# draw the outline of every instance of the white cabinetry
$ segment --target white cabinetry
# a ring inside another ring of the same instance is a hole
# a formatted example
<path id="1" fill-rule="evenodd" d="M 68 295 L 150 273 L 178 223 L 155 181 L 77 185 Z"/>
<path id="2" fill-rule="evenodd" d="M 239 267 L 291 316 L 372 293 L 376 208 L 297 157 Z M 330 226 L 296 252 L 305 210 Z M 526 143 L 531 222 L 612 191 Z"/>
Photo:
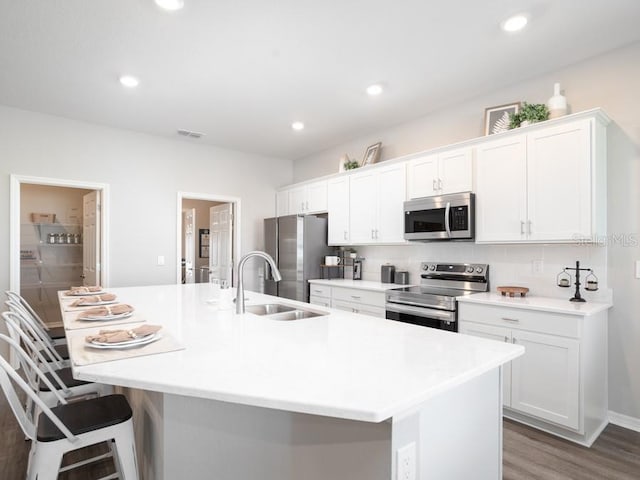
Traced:
<path id="1" fill-rule="evenodd" d="M 606 177 L 606 154 L 604 150 L 605 134 L 603 123 L 594 118 L 590 118 L 545 127 L 539 126 L 529 132 L 518 135 L 509 135 L 499 139 L 478 144 L 476 148 L 476 241 L 480 243 L 517 242 L 573 242 L 579 240 L 588 240 L 605 233 Z"/>
<path id="2" fill-rule="evenodd" d="M 573 315 L 516 308 L 460 302 L 459 315 L 459 328 L 461 333 L 507 342 L 516 343 L 525 346 L 525 354 L 503 368 L 503 400 L 506 416 L 549 431 L 583 444 L 591 444 L 606 423 L 607 413 L 606 368 L 606 311 L 591 316 Z"/>
<path id="3" fill-rule="evenodd" d="M 350 217 L 349 176 L 345 176 L 329 179 L 327 187 L 328 221 L 328 245 L 344 245 L 350 243 Z"/>
<path id="4" fill-rule="evenodd" d="M 327 181 L 324 180 L 295 187 L 277 192 L 276 198 L 277 216 L 303 214 L 322 213 L 327 211 Z"/>
<path id="5" fill-rule="evenodd" d="M 403 220 L 403 203 L 406 198 L 406 166 L 403 162 L 386 167 L 382 167 L 350 175 L 349 197 L 350 213 L 350 227 L 350 244 L 404 243 L 403 234 L 404 229 Z"/>
<path id="6" fill-rule="evenodd" d="M 366 290 L 355 288 L 317 284 L 312 282 L 310 286 L 310 303 L 315 305 L 333 308 L 353 313 L 358 313 L 365 314 L 381 318 L 385 318 L 385 291 L 378 291 Z"/>
<path id="7" fill-rule="evenodd" d="M 472 148 L 456 149 L 415 159 L 408 162 L 407 179 L 408 197 L 412 199 L 430 196 L 468 191 L 472 191 Z"/>

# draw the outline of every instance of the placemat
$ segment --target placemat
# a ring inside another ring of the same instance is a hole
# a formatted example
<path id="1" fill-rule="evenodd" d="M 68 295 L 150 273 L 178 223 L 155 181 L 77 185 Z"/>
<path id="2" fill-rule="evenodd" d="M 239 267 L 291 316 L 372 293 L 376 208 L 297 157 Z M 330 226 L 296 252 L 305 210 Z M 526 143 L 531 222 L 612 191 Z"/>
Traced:
<path id="1" fill-rule="evenodd" d="M 159 331 L 161 338 L 154 342 L 134 348 L 124 349 L 96 349 L 86 346 L 85 337 L 91 334 L 96 333 L 104 328 L 98 328 L 90 330 L 75 331 L 69 340 L 69 347 L 70 357 L 74 365 L 79 366 L 119 360 L 136 357 L 165 353 L 174 351 L 183 350 L 185 347 L 179 342 L 164 328 Z M 141 324 L 128 324 L 126 328 L 135 328 Z"/>
<path id="2" fill-rule="evenodd" d="M 71 330 L 92 328 L 109 329 L 115 325 L 133 323 L 142 323 L 147 321 L 145 316 L 134 311 L 132 316 L 120 319 L 95 321 L 79 320 L 77 317 L 81 314 L 81 310 L 70 312 L 65 312 L 63 321 L 66 330 Z"/>
<path id="3" fill-rule="evenodd" d="M 82 297 L 70 297 L 62 295 L 59 295 L 59 301 L 61 308 L 64 312 L 71 311 L 81 311 L 90 308 L 94 308 L 102 305 L 70 306 L 75 301 Z M 122 303 L 116 298 L 115 302 L 111 304 Z"/>

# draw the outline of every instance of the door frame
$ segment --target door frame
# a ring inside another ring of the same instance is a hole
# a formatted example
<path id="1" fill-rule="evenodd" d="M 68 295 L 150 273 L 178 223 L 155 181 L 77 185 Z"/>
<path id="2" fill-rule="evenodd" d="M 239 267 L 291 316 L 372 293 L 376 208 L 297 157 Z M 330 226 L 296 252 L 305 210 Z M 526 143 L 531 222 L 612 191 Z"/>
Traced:
<path id="1" fill-rule="evenodd" d="M 200 200 L 223 203 L 233 203 L 232 229 L 233 233 L 233 275 L 234 283 L 237 278 L 237 261 L 240 255 L 241 239 L 241 199 L 238 197 L 211 194 L 177 191 L 177 206 L 176 237 L 177 241 L 176 258 L 177 263 L 176 280 L 176 284 L 181 284 L 181 275 L 180 260 L 182 257 L 182 203 L 183 199 Z"/>
<path id="2" fill-rule="evenodd" d="M 10 242 L 9 263 L 10 269 L 9 288 L 13 291 L 20 291 L 20 241 L 21 227 L 20 214 L 21 184 L 28 184 L 43 185 L 101 191 L 101 234 L 100 245 L 101 249 L 100 268 L 100 285 L 109 287 L 109 246 L 108 242 L 109 234 L 108 228 L 109 222 L 109 184 L 65 179 L 10 174 Z"/>

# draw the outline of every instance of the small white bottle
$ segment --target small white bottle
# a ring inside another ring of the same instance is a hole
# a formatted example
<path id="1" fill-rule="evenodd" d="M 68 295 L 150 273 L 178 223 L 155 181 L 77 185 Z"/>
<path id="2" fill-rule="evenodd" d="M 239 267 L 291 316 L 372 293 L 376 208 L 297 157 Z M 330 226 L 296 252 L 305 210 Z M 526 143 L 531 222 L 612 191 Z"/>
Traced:
<path id="1" fill-rule="evenodd" d="M 557 118 L 563 116 L 567 114 L 567 101 L 565 96 L 560 93 L 560 83 L 554 83 L 554 95 L 549 99 L 548 103 L 549 115 L 549 119 Z"/>

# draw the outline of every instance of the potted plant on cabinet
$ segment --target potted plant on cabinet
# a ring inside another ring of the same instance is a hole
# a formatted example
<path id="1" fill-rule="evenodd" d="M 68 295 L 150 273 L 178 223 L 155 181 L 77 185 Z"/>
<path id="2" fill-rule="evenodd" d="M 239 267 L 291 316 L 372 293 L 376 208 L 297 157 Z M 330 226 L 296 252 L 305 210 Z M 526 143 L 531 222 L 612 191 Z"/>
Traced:
<path id="1" fill-rule="evenodd" d="M 549 112 L 548 107 L 544 104 L 530 104 L 524 101 L 523 106 L 519 112 L 510 115 L 510 124 L 509 126 L 511 129 L 529 125 L 529 124 L 547 120 L 549 117 Z"/>

